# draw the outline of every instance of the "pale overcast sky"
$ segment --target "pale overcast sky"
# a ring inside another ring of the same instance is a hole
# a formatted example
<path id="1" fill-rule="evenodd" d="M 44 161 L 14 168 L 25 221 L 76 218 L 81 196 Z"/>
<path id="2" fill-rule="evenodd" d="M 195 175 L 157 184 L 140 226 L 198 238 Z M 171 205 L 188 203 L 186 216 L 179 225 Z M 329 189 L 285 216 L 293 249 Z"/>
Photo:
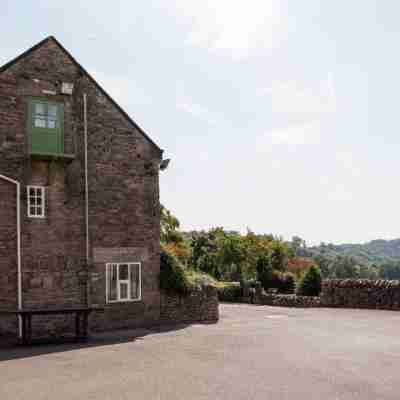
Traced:
<path id="1" fill-rule="evenodd" d="M 127 111 L 165 151 L 165 157 L 173 159 L 170 166 L 161 176 L 161 201 L 178 216 L 184 229 L 197 229 L 218 226 L 243 231 L 248 227 L 256 232 L 274 233 L 289 238 L 296 233 L 310 243 L 329 242 L 360 242 L 378 238 L 400 237 L 399 211 L 400 205 L 400 145 L 398 100 L 400 89 L 400 23 L 400 2 L 396 0 L 302 0 L 287 0 L 236 1 L 232 0 L 60 1 L 28 1 L 2 0 L 0 19 L 1 65 L 48 35 L 54 35 Z"/>

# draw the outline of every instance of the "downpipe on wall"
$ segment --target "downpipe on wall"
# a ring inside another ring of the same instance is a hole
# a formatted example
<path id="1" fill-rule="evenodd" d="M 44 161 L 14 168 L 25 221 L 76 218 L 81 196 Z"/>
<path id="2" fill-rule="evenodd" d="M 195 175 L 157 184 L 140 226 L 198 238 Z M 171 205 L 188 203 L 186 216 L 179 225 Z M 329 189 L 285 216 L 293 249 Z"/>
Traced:
<path id="1" fill-rule="evenodd" d="M 18 309 L 21 310 L 22 308 L 22 277 L 21 246 L 21 223 L 20 200 L 20 188 L 21 186 L 19 182 L 13 179 L 6 176 L 0 174 L 0 178 L 15 185 L 16 185 L 17 195 L 16 209 L 17 217 L 17 263 L 18 267 L 17 272 Z M 19 337 L 22 338 L 22 321 L 21 316 L 18 317 L 19 327 Z"/>
<path id="2" fill-rule="evenodd" d="M 85 211 L 86 247 L 86 268 L 89 269 L 90 257 L 90 248 L 89 225 L 89 203 L 88 180 L 88 143 L 87 120 L 87 95 L 85 92 L 83 95 L 84 133 L 84 157 L 85 179 Z M 86 292 L 86 299 L 87 305 L 88 307 L 90 302 L 89 299 L 90 292 L 89 285 L 89 271 L 87 271 L 88 275 L 87 277 Z"/>

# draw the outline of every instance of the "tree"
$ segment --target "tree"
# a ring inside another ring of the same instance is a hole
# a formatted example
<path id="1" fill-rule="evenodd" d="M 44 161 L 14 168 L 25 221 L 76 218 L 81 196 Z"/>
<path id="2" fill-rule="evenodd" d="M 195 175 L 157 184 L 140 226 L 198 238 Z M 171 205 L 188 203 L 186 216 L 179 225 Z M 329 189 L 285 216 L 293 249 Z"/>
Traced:
<path id="1" fill-rule="evenodd" d="M 359 277 L 359 263 L 352 257 L 348 255 L 337 255 L 333 260 L 329 266 L 329 277 L 334 278 L 340 279 L 355 278 Z"/>
<path id="2" fill-rule="evenodd" d="M 180 224 L 178 219 L 168 210 L 162 205 L 160 205 L 160 237 L 161 243 L 168 252 L 172 254 L 178 258 L 180 262 L 186 265 L 190 259 L 191 251 L 190 247 L 182 232 L 179 230 Z"/>
<path id="3" fill-rule="evenodd" d="M 305 296 L 319 296 L 321 291 L 321 287 L 322 281 L 321 272 L 317 266 L 311 266 L 302 278 L 299 283 L 298 288 L 298 294 Z"/>
<path id="4" fill-rule="evenodd" d="M 180 223 L 178 219 L 168 210 L 160 203 L 160 213 L 161 243 L 178 243 L 183 241 L 183 236 L 179 231 Z"/>
<path id="5" fill-rule="evenodd" d="M 304 240 L 298 236 L 293 236 L 290 245 L 292 248 L 296 256 L 304 256 L 305 254 L 305 249 L 307 248 L 305 240 Z"/>
<path id="6" fill-rule="evenodd" d="M 271 253 L 271 265 L 274 270 L 283 271 L 287 269 L 288 260 L 290 255 L 291 255 L 290 252 L 289 248 L 285 243 L 280 240 L 274 240 L 272 243 L 271 248 L 272 252 Z"/>
<path id="7" fill-rule="evenodd" d="M 266 290 L 272 287 L 277 287 L 273 285 L 277 282 L 274 281 L 274 272 L 271 264 L 271 260 L 269 256 L 265 255 L 263 255 L 258 258 L 256 270 L 257 270 L 257 280 L 261 282 L 262 287 Z"/>

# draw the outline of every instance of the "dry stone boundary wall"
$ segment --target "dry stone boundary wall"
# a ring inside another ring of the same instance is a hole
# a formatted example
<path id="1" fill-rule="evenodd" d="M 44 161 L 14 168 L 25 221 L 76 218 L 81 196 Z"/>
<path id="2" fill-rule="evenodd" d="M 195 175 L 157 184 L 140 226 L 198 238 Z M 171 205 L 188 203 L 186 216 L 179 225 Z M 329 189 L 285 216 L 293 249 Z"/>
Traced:
<path id="1" fill-rule="evenodd" d="M 377 309 L 400 310 L 400 281 L 394 280 L 368 280 L 346 279 L 344 280 L 334 279 L 323 281 L 321 296 L 321 305 L 328 307 L 362 308 Z"/>
<path id="2" fill-rule="evenodd" d="M 219 318 L 219 304 L 217 290 L 211 286 L 203 286 L 201 289 L 192 291 L 186 295 L 179 296 L 179 295 L 162 292 L 161 299 L 161 310 L 160 323 L 191 322 L 217 322 Z"/>

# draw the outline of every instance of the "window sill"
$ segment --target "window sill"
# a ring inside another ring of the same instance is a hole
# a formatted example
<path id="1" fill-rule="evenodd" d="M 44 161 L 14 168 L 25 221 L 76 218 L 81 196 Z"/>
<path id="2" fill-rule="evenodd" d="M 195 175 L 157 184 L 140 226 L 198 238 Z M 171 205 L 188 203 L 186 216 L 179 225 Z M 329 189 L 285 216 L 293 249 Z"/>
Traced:
<path id="1" fill-rule="evenodd" d="M 39 160 L 52 161 L 58 161 L 68 163 L 72 162 L 76 157 L 75 154 L 55 153 L 32 153 L 32 152 L 29 154 L 31 159 Z"/>
<path id="2" fill-rule="evenodd" d="M 133 299 L 123 300 L 119 300 L 107 301 L 106 304 L 117 304 L 126 303 L 137 302 L 141 302 L 142 300 L 142 298 L 138 298 L 140 299 Z"/>

